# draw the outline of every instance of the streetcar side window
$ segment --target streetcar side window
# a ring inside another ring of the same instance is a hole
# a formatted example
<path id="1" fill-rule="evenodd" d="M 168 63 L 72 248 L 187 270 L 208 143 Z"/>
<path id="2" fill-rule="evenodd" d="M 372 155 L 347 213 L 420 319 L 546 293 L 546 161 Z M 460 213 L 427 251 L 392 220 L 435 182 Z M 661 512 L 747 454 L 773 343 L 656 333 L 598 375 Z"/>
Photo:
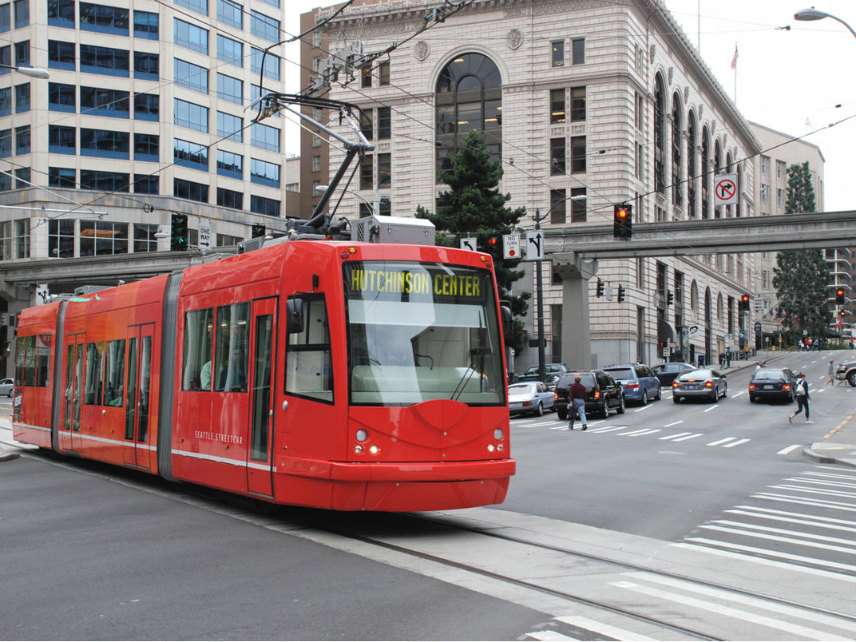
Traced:
<path id="1" fill-rule="evenodd" d="M 86 365 L 85 394 L 84 403 L 87 405 L 102 405 L 103 381 L 103 366 L 102 362 L 106 344 L 102 343 L 91 343 L 87 344 Z"/>
<path id="2" fill-rule="evenodd" d="M 34 367 L 35 347 L 35 336 L 29 336 L 27 337 L 18 337 L 16 341 L 16 373 L 15 378 L 17 386 L 33 386 L 35 382 L 35 371 Z"/>
<path id="3" fill-rule="evenodd" d="M 234 392 L 247 392 L 247 379 L 249 343 L 249 303 L 241 303 L 217 307 L 216 355 L 215 359 L 216 371 L 214 387 L 215 391 Z"/>
<path id="4" fill-rule="evenodd" d="M 288 300 L 302 299 L 304 311 L 303 326 L 298 332 L 289 333 L 286 360 L 285 392 L 328 402 L 333 402 L 333 382 L 328 320 L 324 296 L 312 296 L 292 297 Z"/>
<path id="5" fill-rule="evenodd" d="M 34 338 L 35 355 L 34 364 L 35 368 L 34 379 L 34 385 L 38 387 L 43 387 L 47 386 L 49 369 L 50 347 L 48 343 L 49 336 L 43 335 L 38 335 Z"/>
<path id="6" fill-rule="evenodd" d="M 116 407 L 121 407 L 123 402 L 124 382 L 124 368 L 125 340 L 114 340 L 107 344 L 106 384 L 104 395 L 104 405 Z"/>
<path id="7" fill-rule="evenodd" d="M 188 391 L 211 391 L 213 315 L 213 308 L 187 312 L 185 316 L 183 355 L 182 389 Z"/>

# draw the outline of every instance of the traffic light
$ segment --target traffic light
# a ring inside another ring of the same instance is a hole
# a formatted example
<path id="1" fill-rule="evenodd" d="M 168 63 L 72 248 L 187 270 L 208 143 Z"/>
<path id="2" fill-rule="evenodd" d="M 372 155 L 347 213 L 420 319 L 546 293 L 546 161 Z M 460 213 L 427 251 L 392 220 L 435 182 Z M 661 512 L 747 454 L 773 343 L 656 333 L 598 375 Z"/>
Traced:
<path id="1" fill-rule="evenodd" d="M 614 238 L 630 240 L 632 236 L 632 206 L 628 204 L 616 204 L 614 207 Z"/>
<path id="2" fill-rule="evenodd" d="M 743 307 L 748 310 L 749 308 L 750 299 L 750 295 L 748 293 L 744 293 L 743 295 L 742 293 L 740 300 L 742 307 Z"/>
<path id="3" fill-rule="evenodd" d="M 487 251 L 490 251 L 498 248 L 500 244 L 498 236 L 491 236 L 486 239 Z"/>
<path id="4" fill-rule="evenodd" d="M 671 291 L 667 292 L 667 306 L 668 306 L 672 305 L 674 301 L 674 297 L 673 293 Z"/>
<path id="5" fill-rule="evenodd" d="M 604 292 L 604 283 L 599 277 L 597 280 L 597 285 L 596 296 L 599 298 L 603 296 Z"/>
<path id="6" fill-rule="evenodd" d="M 252 224 L 252 238 L 263 237 L 266 235 L 266 229 L 264 225 L 260 224 Z"/>
<path id="7" fill-rule="evenodd" d="M 187 251 L 188 247 L 188 237 L 187 216 L 183 214 L 171 214 L 171 240 L 170 247 L 171 251 Z"/>
<path id="8" fill-rule="evenodd" d="M 625 298 L 625 290 L 623 286 L 619 284 L 618 289 L 617 296 L 617 300 L 619 303 L 624 302 Z"/>
<path id="9" fill-rule="evenodd" d="M 836 288 L 835 295 L 835 304 L 845 304 L 845 289 L 841 287 L 838 288 Z"/>
<path id="10" fill-rule="evenodd" d="M 844 317 L 846 314 L 846 310 L 844 309 L 840 309 L 838 314 L 840 315 L 838 316 Z"/>

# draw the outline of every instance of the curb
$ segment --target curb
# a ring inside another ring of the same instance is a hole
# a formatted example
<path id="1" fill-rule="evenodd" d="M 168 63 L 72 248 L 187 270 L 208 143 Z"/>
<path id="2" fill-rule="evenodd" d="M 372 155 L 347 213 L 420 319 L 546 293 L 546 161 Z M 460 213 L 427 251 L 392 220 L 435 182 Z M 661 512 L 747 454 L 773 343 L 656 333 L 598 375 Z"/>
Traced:
<path id="1" fill-rule="evenodd" d="M 819 454 L 810 447 L 805 447 L 802 452 L 805 457 L 819 463 L 840 465 L 848 467 L 856 467 L 856 465 L 850 461 L 829 456 Z"/>
<path id="2" fill-rule="evenodd" d="M 20 457 L 20 453 L 17 451 L 0 449 L 0 463 L 4 462 L 11 461 Z"/>

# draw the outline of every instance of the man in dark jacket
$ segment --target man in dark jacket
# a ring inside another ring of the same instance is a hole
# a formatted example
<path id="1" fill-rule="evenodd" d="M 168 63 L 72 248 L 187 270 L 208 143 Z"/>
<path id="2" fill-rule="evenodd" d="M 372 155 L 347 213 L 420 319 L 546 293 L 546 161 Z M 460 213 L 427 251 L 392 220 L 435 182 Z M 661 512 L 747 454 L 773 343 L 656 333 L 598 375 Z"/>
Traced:
<path id="1" fill-rule="evenodd" d="M 803 409 L 805 410 L 806 423 L 810 423 L 810 419 L 808 383 L 803 372 L 799 372 L 795 387 L 795 396 L 798 406 L 796 411 L 791 415 L 789 415 L 789 423 L 792 423 L 792 421 L 797 415 L 802 413 Z"/>
<path id="2" fill-rule="evenodd" d="M 587 420 L 585 412 L 585 401 L 587 393 L 585 386 L 581 384 L 581 376 L 576 374 L 574 382 L 569 389 L 569 393 L 571 406 L 569 414 L 570 419 L 569 426 L 569 431 L 574 430 L 574 423 L 575 415 L 579 413 L 583 431 L 587 430 Z"/>

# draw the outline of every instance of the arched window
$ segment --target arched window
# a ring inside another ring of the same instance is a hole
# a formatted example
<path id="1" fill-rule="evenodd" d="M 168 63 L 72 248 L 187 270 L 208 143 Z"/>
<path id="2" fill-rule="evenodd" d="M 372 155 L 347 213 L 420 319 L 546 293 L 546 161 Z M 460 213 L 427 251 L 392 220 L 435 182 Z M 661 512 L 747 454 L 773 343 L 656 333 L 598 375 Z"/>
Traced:
<path id="1" fill-rule="evenodd" d="M 696 121 L 694 112 L 690 111 L 688 118 L 687 141 L 687 165 L 688 197 L 687 210 L 689 218 L 695 218 L 697 214 L 695 200 L 697 179 L 695 178 L 697 173 L 695 148 L 697 135 L 696 128 Z"/>
<path id="2" fill-rule="evenodd" d="M 707 126 L 704 126 L 702 132 L 702 165 L 701 170 L 702 174 L 702 218 L 707 220 L 710 216 L 710 209 L 709 198 L 711 174 L 709 170 L 710 154 L 709 134 Z"/>
<path id="3" fill-rule="evenodd" d="M 683 161 L 681 139 L 683 123 L 681 102 L 679 94 L 676 91 L 673 96 L 672 123 L 672 166 L 671 176 L 672 196 L 672 201 L 674 205 L 680 206 L 682 202 L 681 196 L 682 192 L 681 176 L 681 172 Z"/>
<path id="4" fill-rule="evenodd" d="M 465 53 L 457 56 L 445 66 L 439 75 L 436 86 L 436 102 L 437 182 L 441 182 L 440 175 L 443 170 L 451 168 L 450 160 L 470 131 L 482 131 L 491 159 L 501 162 L 501 126 L 502 122 L 501 81 L 499 70 L 493 61 L 480 53 Z"/>
<path id="5" fill-rule="evenodd" d="M 655 157 L 654 168 L 655 190 L 660 193 L 665 192 L 664 155 L 664 118 L 665 100 L 664 85 L 662 77 L 658 72 L 655 81 L 655 107 L 654 130 L 654 147 Z"/>

